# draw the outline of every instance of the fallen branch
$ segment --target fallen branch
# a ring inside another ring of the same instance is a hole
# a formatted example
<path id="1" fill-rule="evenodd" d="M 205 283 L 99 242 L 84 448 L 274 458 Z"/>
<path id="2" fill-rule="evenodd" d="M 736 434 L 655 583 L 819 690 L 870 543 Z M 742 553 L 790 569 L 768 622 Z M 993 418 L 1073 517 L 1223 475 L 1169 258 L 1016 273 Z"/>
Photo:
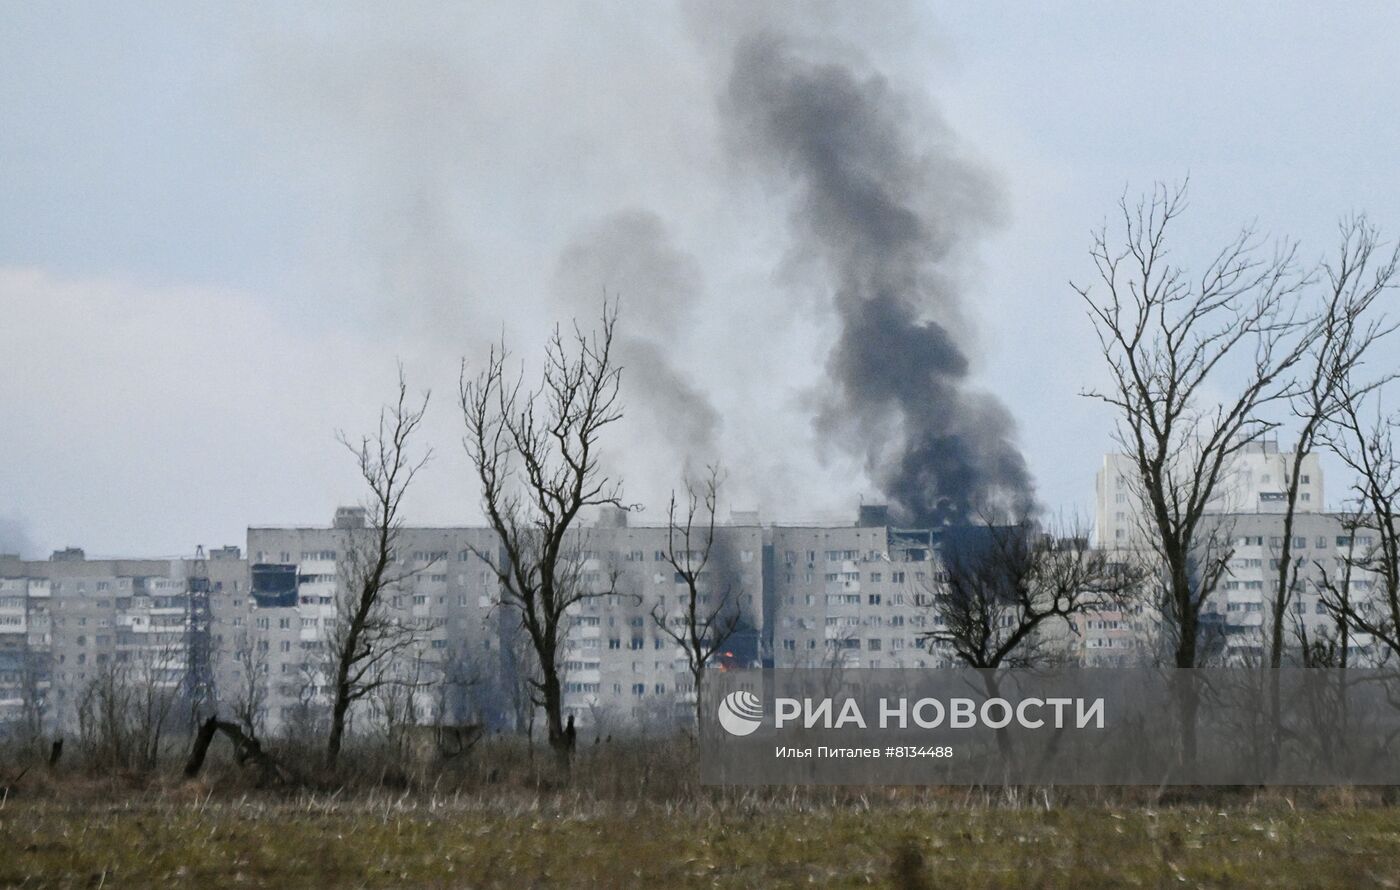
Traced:
<path id="1" fill-rule="evenodd" d="M 7 799 L 10 794 L 17 786 L 20 781 L 29 772 L 29 767 L 25 767 L 12 779 L 0 786 L 0 800 Z"/>
<path id="2" fill-rule="evenodd" d="M 298 774 L 264 751 L 257 739 L 247 734 L 236 724 L 211 716 L 201 726 L 196 736 L 188 759 L 184 768 L 184 778 L 194 779 L 201 770 L 216 733 L 222 732 L 233 744 L 236 756 L 240 763 L 251 761 L 263 771 L 264 776 L 268 776 L 283 784 L 302 784 L 302 779 Z"/>

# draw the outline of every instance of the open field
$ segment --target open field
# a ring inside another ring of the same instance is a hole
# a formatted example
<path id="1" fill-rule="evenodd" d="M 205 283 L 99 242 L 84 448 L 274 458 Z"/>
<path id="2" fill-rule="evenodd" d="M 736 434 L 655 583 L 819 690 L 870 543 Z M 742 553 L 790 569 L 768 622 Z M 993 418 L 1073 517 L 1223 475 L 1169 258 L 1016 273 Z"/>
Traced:
<path id="1" fill-rule="evenodd" d="M 1400 810 L 1343 796 L 1332 802 L 1293 806 L 1288 797 L 1166 807 L 1052 803 L 1046 794 L 989 805 L 959 800 L 909 802 L 885 792 L 825 803 L 802 797 L 736 797 L 678 804 L 599 802 L 565 792 L 491 798 L 374 794 L 350 799 L 325 794 L 221 796 L 196 786 L 134 793 L 127 799 L 9 799 L 0 812 L 0 887 L 232 886 L 237 887 L 764 887 L 777 886 L 888 887 L 1351 887 L 1400 885 Z"/>
<path id="2" fill-rule="evenodd" d="M 282 746 L 278 755 L 311 771 L 297 784 L 271 783 L 220 747 L 199 779 L 183 781 L 176 751 L 155 770 L 133 772 L 78 758 L 52 770 L 18 752 L 0 756 L 0 777 L 16 774 L 5 763 L 27 762 L 30 768 L 0 793 L 0 887 L 138 887 L 163 886 L 300 887 L 893 887 L 1327 887 L 1400 886 L 1400 809 L 1387 789 L 1351 788 L 796 788 L 719 788 L 697 785 L 691 746 L 668 740 L 607 743 L 582 750 L 567 775 L 513 738 L 489 739 L 467 757 L 427 770 L 406 770 L 391 748 L 357 745 L 336 773 L 316 772 L 311 751 Z"/>

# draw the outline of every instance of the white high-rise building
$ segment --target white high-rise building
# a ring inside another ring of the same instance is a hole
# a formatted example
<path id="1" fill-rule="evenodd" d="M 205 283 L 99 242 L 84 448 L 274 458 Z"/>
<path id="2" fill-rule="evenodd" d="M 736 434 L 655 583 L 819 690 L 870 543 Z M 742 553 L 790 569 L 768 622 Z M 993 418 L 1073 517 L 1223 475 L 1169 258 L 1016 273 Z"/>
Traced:
<path id="1" fill-rule="evenodd" d="M 1220 489 L 1208 504 L 1198 536 L 1202 560 L 1226 559 L 1227 570 L 1201 610 L 1202 648 L 1224 662 L 1254 662 L 1267 657 L 1282 555 L 1287 486 L 1295 455 L 1280 451 L 1275 441 L 1259 441 L 1242 450 L 1227 470 Z M 1289 549 L 1296 566 L 1295 589 L 1290 593 L 1284 617 L 1285 648 L 1296 653 L 1304 639 L 1314 640 L 1335 629 L 1335 621 L 1322 604 L 1321 584 L 1341 579 L 1344 567 L 1373 543 L 1364 531 L 1352 533 L 1341 515 L 1326 512 L 1322 470 L 1317 454 L 1305 454 L 1299 466 L 1298 497 Z M 1097 476 L 1095 533 L 1098 545 L 1140 560 L 1152 560 L 1150 515 L 1145 511 L 1137 483 L 1137 470 L 1125 454 L 1108 454 Z M 1155 646 L 1152 610 L 1139 608 L 1132 614 L 1103 615 L 1084 621 L 1085 663 L 1119 663 L 1119 654 Z M 1365 603 L 1377 588 L 1373 573 L 1355 570 L 1348 574 L 1348 593 L 1356 603 Z M 1353 663 L 1364 663 L 1381 655 L 1369 637 L 1351 632 L 1346 643 Z"/>
<path id="2" fill-rule="evenodd" d="M 1207 506 L 1207 512 L 1215 514 L 1280 514 L 1286 511 L 1287 482 L 1294 458 L 1292 452 L 1281 452 L 1275 440 L 1263 440 L 1249 444 L 1237 454 Z M 1105 454 L 1096 482 L 1095 517 L 1095 540 L 1098 546 L 1109 549 L 1142 547 L 1143 521 L 1150 519 L 1137 484 L 1138 473 L 1131 456 L 1121 453 Z M 1305 454 L 1299 470 L 1299 492 L 1296 513 L 1317 513 L 1326 510 L 1321 463 L 1316 454 Z M 1189 470 L 1183 466 L 1183 478 Z"/>

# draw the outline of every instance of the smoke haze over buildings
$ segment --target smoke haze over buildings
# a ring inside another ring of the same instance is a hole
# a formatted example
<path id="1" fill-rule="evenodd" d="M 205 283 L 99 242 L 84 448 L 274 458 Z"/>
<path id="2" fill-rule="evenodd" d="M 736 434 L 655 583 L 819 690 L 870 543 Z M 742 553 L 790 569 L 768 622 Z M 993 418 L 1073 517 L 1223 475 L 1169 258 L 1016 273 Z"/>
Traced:
<path id="1" fill-rule="evenodd" d="M 24 523 L 15 519 L 0 516 L 0 554 L 6 554 L 24 556 L 32 556 L 34 552 L 32 543 L 29 538 Z"/>
<path id="2" fill-rule="evenodd" d="M 613 350 L 623 370 L 621 388 L 625 414 L 607 443 L 623 452 L 604 454 L 616 478 L 628 479 L 651 492 L 682 484 L 681 476 L 720 460 L 721 415 L 687 370 L 676 365 L 674 344 L 688 332 L 704 298 L 702 273 L 696 258 L 680 250 L 672 241 L 660 217 L 649 211 L 625 210 L 589 225 L 563 249 L 554 274 L 554 288 L 565 313 L 587 326 L 600 315 L 604 298 L 620 302 L 621 320 Z"/>

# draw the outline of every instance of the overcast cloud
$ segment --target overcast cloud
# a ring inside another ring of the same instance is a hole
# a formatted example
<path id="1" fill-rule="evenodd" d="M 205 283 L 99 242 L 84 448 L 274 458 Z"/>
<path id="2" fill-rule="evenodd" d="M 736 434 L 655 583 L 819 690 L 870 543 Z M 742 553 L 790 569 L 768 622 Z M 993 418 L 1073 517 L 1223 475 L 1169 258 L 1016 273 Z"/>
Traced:
<path id="1" fill-rule="evenodd" d="M 1400 234 L 1399 10 L 1391 5 L 1201 4 L 1154 9 L 1076 5 L 736 4 L 332 4 L 257 11 L 226 4 L 5 4 L 0 11 L 0 297 L 0 548 L 39 552 L 73 543 L 103 554 L 172 554 L 242 540 L 246 524 L 324 522 L 359 490 L 334 432 L 367 430 L 402 358 L 412 385 L 435 390 L 427 431 L 436 455 L 411 503 L 417 522 L 479 520 L 453 407 L 459 363 L 503 335 L 528 359 L 557 319 L 592 314 L 605 289 L 621 299 L 630 414 L 610 457 L 655 520 L 685 464 L 721 460 L 730 468 L 732 506 L 787 520 L 850 516 L 857 499 L 879 496 L 861 455 L 823 446 L 813 425 L 838 329 L 829 283 L 800 257 L 791 223 L 792 185 L 741 162 L 722 115 L 735 45 L 755 31 L 779 31 L 812 54 L 882 83 L 941 124 L 1001 196 L 996 219 L 965 239 L 955 269 L 961 309 L 946 321 L 969 357 L 969 383 L 1005 404 L 1043 506 L 1087 512 L 1112 418 L 1078 393 L 1099 379 L 1091 330 L 1067 281 L 1087 275 L 1089 236 L 1123 190 L 1191 174 L 1194 203 L 1187 223 L 1203 245 L 1247 219 L 1301 238 L 1310 257 L 1328 248 L 1336 218 L 1363 209 L 1389 234 Z"/>

